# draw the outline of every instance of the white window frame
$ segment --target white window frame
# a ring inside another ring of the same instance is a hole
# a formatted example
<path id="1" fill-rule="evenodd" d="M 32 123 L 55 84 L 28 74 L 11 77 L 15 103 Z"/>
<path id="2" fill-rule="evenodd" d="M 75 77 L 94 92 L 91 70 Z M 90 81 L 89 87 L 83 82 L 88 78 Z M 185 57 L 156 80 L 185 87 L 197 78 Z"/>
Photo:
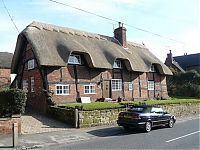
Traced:
<path id="1" fill-rule="evenodd" d="M 96 85 L 94 84 L 88 84 L 84 85 L 84 94 L 96 94 Z M 86 91 L 87 86 L 88 88 Z"/>
<path id="2" fill-rule="evenodd" d="M 69 64 L 77 64 L 77 65 L 81 64 L 81 56 L 80 55 L 72 54 L 69 56 L 68 63 Z"/>
<path id="3" fill-rule="evenodd" d="M 70 93 L 70 85 L 66 84 L 56 84 L 55 87 L 55 94 L 58 95 L 69 95 Z"/>
<path id="4" fill-rule="evenodd" d="M 155 81 L 148 81 L 148 90 L 155 90 Z"/>
<path id="5" fill-rule="evenodd" d="M 122 89 L 122 80 L 120 79 L 112 79 L 111 82 L 112 91 L 121 91 Z"/>
<path id="6" fill-rule="evenodd" d="M 34 77 L 31 77 L 31 83 L 30 81 L 31 85 L 31 92 L 35 92 L 35 82 Z"/>
<path id="7" fill-rule="evenodd" d="M 151 65 L 150 70 L 150 72 L 156 72 L 155 65 Z"/>
<path id="8" fill-rule="evenodd" d="M 28 70 L 36 68 L 35 67 L 35 60 L 33 59 L 29 60 L 28 61 Z"/>
<path id="9" fill-rule="evenodd" d="M 22 83 L 22 89 L 24 92 L 28 92 L 28 81 L 27 80 L 23 80 Z"/>
<path id="10" fill-rule="evenodd" d="M 117 69 L 121 69 L 122 67 L 122 65 L 121 60 L 115 60 L 113 66 L 113 68 Z"/>
<path id="11" fill-rule="evenodd" d="M 133 89 L 133 83 L 129 83 L 129 91 L 132 91 Z"/>

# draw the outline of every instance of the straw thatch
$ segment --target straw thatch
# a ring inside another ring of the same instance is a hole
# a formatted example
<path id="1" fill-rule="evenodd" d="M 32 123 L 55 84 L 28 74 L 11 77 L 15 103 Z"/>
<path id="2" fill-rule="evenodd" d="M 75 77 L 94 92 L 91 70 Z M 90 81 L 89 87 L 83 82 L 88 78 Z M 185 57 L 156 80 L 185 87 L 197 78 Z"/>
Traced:
<path id="1" fill-rule="evenodd" d="M 91 68 L 104 68 L 111 69 L 113 68 L 113 64 L 116 59 L 120 59 L 124 61 L 126 68 L 131 71 L 145 72 L 149 72 L 150 66 L 153 64 L 155 64 L 161 74 L 172 75 L 171 71 L 157 58 L 148 50 L 145 46 L 129 42 L 128 43 L 128 48 L 125 50 L 115 38 L 86 32 L 52 25 L 42 23 L 38 22 L 34 22 L 29 25 L 22 31 L 18 37 L 16 48 L 12 65 L 12 72 L 16 72 L 17 67 L 17 63 L 19 59 L 20 52 L 22 49 L 25 38 L 28 42 L 32 44 L 34 53 L 38 61 L 41 66 L 66 66 L 68 62 L 69 55 L 73 52 L 75 52 L 83 54 L 87 62 Z"/>

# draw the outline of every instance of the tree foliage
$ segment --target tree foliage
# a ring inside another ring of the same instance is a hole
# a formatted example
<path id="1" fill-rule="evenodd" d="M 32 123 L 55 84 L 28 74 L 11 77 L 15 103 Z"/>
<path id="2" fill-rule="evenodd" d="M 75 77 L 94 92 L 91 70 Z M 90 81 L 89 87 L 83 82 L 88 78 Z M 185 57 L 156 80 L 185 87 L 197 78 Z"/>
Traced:
<path id="1" fill-rule="evenodd" d="M 200 97 L 200 74 L 196 71 L 195 70 L 189 71 L 185 73 L 180 73 L 175 70 L 174 70 L 171 68 L 170 68 L 174 75 L 167 78 L 168 90 L 170 96 L 178 96 L 195 97 Z"/>

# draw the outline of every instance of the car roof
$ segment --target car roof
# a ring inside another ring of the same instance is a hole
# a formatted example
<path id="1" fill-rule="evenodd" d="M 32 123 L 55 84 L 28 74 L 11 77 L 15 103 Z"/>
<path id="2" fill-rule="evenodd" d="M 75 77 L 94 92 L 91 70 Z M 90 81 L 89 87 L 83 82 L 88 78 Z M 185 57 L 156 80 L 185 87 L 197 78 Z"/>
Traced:
<path id="1" fill-rule="evenodd" d="M 137 107 L 150 108 L 162 108 L 158 106 L 145 105 L 136 105 L 132 104 L 134 105 L 128 105 L 131 107 Z"/>

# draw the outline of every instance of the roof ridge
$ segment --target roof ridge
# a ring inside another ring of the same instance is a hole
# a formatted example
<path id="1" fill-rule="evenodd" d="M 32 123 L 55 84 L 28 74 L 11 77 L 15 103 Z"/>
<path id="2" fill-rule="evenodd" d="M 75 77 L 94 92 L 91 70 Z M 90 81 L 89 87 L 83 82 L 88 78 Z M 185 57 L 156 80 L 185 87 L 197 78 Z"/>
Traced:
<path id="1" fill-rule="evenodd" d="M 27 26 L 27 28 L 30 27 L 34 27 L 39 29 L 40 30 L 46 30 L 56 32 L 60 32 L 68 34 L 82 36 L 86 37 L 99 39 L 104 40 L 109 40 L 113 37 L 111 37 L 104 35 L 99 34 L 85 31 L 77 29 L 66 27 L 59 26 L 51 24 L 41 22 L 33 21 L 32 23 Z"/>
<path id="2" fill-rule="evenodd" d="M 120 44 L 115 40 L 114 36 L 112 37 L 109 36 L 96 33 L 89 32 L 77 29 L 67 27 L 59 26 L 51 24 L 35 21 L 34 21 L 28 25 L 27 28 L 30 27 L 34 27 L 40 30 L 45 30 L 55 32 L 61 32 L 61 33 L 74 35 L 87 37 L 91 38 L 95 38 L 97 39 L 110 41 Z M 130 41 L 127 41 L 128 44 L 133 46 L 136 47 L 142 48 L 146 48 L 146 46 L 141 44 Z"/>

